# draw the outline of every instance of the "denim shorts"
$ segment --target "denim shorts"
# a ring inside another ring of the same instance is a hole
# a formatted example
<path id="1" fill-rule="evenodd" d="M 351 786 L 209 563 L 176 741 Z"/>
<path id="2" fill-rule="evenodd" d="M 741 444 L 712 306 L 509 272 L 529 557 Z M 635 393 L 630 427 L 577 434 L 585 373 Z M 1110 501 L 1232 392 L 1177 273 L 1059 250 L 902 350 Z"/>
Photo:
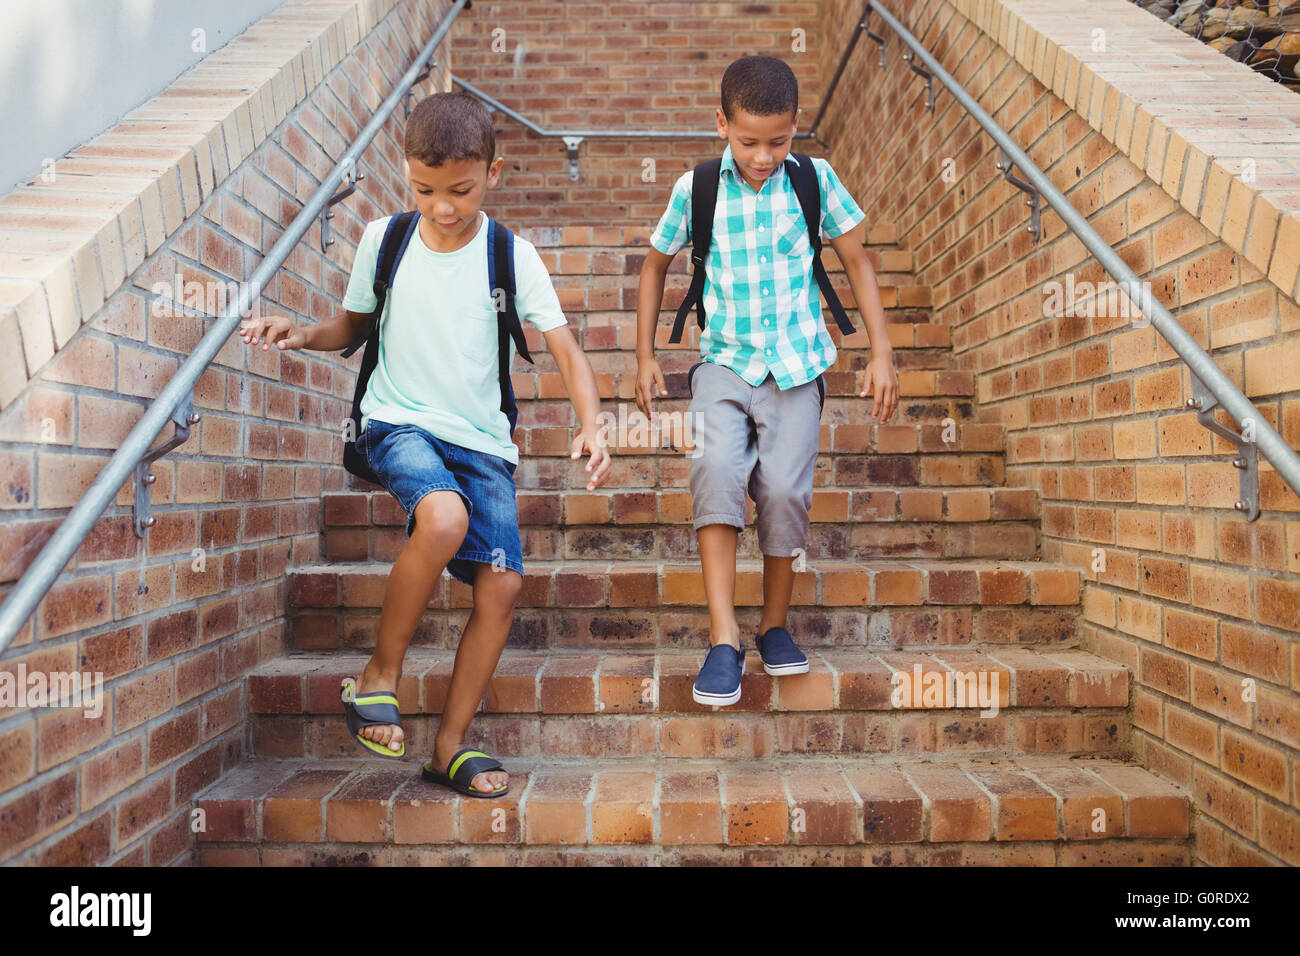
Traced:
<path id="1" fill-rule="evenodd" d="M 455 579 L 471 585 L 480 564 L 504 566 L 523 574 L 521 541 L 519 532 L 514 477 L 515 465 L 500 456 L 473 450 L 442 440 L 413 424 L 396 425 L 370 418 L 357 443 L 372 470 L 407 513 L 406 533 L 410 536 L 414 528 L 416 505 L 431 491 L 448 490 L 460 493 L 468 513 L 468 528 L 460 548 L 446 568 Z"/>

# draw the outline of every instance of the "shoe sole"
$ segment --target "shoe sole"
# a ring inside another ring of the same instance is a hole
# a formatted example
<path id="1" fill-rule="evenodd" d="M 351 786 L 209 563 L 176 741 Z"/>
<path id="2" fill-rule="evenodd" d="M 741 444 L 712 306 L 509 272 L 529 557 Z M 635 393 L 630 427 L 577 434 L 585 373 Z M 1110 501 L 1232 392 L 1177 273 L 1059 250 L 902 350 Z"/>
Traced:
<path id="1" fill-rule="evenodd" d="M 769 675 L 776 676 L 784 676 L 808 673 L 810 668 L 809 662 L 805 661 L 804 662 L 795 664 L 773 665 L 763 664 L 764 671 Z"/>
<path id="2" fill-rule="evenodd" d="M 741 697 L 741 689 L 738 687 L 734 693 L 727 695 L 714 695 L 698 691 L 693 684 L 692 691 L 693 700 L 697 703 L 716 706 L 726 706 L 737 703 Z"/>

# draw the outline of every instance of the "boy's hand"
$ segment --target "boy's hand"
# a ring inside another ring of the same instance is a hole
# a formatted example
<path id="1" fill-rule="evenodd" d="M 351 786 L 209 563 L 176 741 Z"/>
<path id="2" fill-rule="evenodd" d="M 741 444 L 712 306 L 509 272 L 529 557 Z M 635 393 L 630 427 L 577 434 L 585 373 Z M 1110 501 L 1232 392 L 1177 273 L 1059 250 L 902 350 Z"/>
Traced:
<path id="1" fill-rule="evenodd" d="M 652 417 L 652 411 L 651 407 L 657 385 L 659 397 L 668 397 L 663 374 L 657 361 L 652 357 L 638 359 L 637 370 L 636 397 L 637 407 L 649 421 Z"/>
<path id="2" fill-rule="evenodd" d="M 883 424 L 891 418 L 898 404 L 900 388 L 891 355 L 875 355 L 868 366 L 863 390 L 859 394 L 863 398 L 874 391 L 873 419 L 879 424 Z"/>
<path id="3" fill-rule="evenodd" d="M 240 327 L 240 332 L 244 342 L 256 346 L 259 337 L 263 340 L 262 349 L 267 350 L 273 343 L 283 350 L 304 348 L 306 339 L 305 332 L 283 316 L 264 316 L 242 320 Z"/>
<path id="4" fill-rule="evenodd" d="M 602 428 L 597 427 L 592 430 L 581 430 L 575 438 L 571 453 L 571 460 L 577 460 L 585 452 L 589 452 L 591 456 L 585 470 L 591 474 L 586 487 L 586 491 L 592 491 L 606 480 L 612 463 L 606 444 Z"/>

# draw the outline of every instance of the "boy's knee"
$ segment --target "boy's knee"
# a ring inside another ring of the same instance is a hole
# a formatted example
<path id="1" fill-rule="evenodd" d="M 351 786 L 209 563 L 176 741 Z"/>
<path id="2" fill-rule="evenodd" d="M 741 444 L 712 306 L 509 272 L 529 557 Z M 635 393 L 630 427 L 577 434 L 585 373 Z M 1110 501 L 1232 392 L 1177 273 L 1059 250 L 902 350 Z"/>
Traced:
<path id="1" fill-rule="evenodd" d="M 480 567 L 475 577 L 474 588 L 476 605 L 483 603 L 490 607 L 500 609 L 506 612 L 513 612 L 517 605 L 522 592 L 523 580 L 519 573 L 510 569 L 498 570 L 489 566 Z"/>
<path id="2" fill-rule="evenodd" d="M 759 515 L 765 512 L 776 513 L 787 516 L 797 516 L 806 515 L 812 504 L 812 489 L 802 487 L 795 483 L 778 482 L 765 484 L 751 489 Z"/>
<path id="3" fill-rule="evenodd" d="M 449 491 L 435 491 L 424 496 L 417 505 L 415 511 L 415 520 L 411 538 L 426 546 L 441 549 L 459 547 L 468 530 L 468 512 L 458 493 Z"/>

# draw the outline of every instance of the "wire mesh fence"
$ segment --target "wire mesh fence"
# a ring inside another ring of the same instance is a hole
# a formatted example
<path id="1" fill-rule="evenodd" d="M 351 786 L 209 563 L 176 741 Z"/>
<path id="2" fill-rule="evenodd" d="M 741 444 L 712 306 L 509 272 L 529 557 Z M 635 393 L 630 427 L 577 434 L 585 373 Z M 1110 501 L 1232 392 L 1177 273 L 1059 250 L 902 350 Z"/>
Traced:
<path id="1" fill-rule="evenodd" d="M 1300 89 L 1300 0 L 1131 0 L 1136 4 L 1166 22 L 1258 72 L 1294 89 Z"/>

